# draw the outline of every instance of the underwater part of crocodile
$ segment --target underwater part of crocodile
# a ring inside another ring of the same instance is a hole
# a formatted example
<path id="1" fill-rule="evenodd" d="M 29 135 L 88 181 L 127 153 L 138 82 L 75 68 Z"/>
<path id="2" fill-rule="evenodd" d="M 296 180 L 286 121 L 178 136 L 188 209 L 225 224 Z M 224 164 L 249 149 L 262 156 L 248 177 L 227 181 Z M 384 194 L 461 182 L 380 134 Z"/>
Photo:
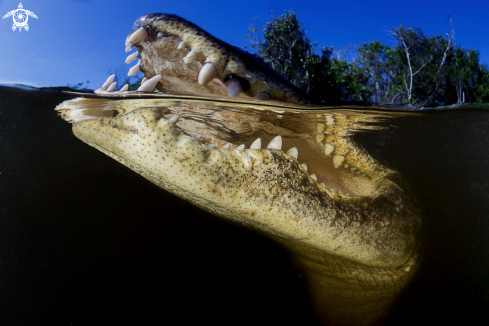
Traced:
<path id="1" fill-rule="evenodd" d="M 80 139 L 123 164 L 159 186 L 217 215 L 262 231 L 289 249 L 293 259 L 306 273 L 312 304 L 324 324 L 367 325 L 379 322 L 388 312 L 399 293 L 415 273 L 418 263 L 416 236 L 420 225 L 419 213 L 403 179 L 398 173 L 382 165 L 352 139 L 353 130 L 368 129 L 365 119 L 353 110 L 328 110 L 293 104 L 265 102 L 250 99 L 171 97 L 164 95 L 123 92 L 111 92 L 110 79 L 98 93 L 124 98 L 80 98 L 62 103 L 56 108 L 63 118 L 73 123 L 73 132 Z M 144 51 L 138 51 L 143 61 L 142 67 L 148 74 L 147 62 L 162 62 L 148 50 L 158 37 L 165 37 L 176 43 L 172 36 L 160 36 L 151 26 L 162 16 L 149 15 L 153 24 L 142 18 L 138 19 L 128 40 L 128 45 L 144 43 Z M 159 74 L 142 85 L 140 90 L 162 89 Z M 148 37 L 134 41 L 133 35 L 139 32 L 143 21 L 149 35 L 156 33 L 156 39 Z M 190 44 L 194 24 L 174 26 L 188 26 L 186 32 L 180 31 L 179 38 Z M 281 89 L 283 94 L 290 94 L 286 84 Z M 272 99 L 285 100 L 273 96 L 274 91 L 268 91 Z M 187 75 L 183 73 L 183 85 L 187 85 Z M 175 81 L 179 76 L 173 75 L 169 80 Z M 210 36 L 200 35 L 205 41 Z"/>

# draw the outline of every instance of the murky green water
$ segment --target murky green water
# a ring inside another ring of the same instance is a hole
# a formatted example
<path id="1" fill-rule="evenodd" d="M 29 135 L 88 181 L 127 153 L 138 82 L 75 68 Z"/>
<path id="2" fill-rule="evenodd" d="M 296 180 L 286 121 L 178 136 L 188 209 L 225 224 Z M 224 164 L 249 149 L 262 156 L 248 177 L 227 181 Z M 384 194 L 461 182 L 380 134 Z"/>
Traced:
<path id="1" fill-rule="evenodd" d="M 73 134 L 70 125 L 60 119 L 53 110 L 56 105 L 75 96 L 61 93 L 32 91 L 1 87 L 0 96 L 0 323 L 5 325 L 18 324 L 82 324 L 161 321 L 181 320 L 184 325 L 209 320 L 218 325 L 254 324 L 315 325 L 315 317 L 309 305 L 303 278 L 290 262 L 287 252 L 268 238 L 215 217 L 160 189 L 110 158 L 78 140 Z M 249 146 L 256 137 L 263 137 L 265 145 L 275 134 L 285 130 L 300 131 L 301 137 L 294 133 L 284 136 L 284 147 L 306 144 L 314 151 L 318 124 L 329 115 L 347 123 L 335 131 L 350 135 L 384 165 L 400 172 L 411 188 L 422 214 L 422 226 L 419 237 L 423 259 L 418 272 L 395 306 L 387 323 L 394 325 L 409 325 L 423 323 L 465 323 L 486 324 L 489 318 L 489 211 L 489 105 L 466 106 L 430 112 L 395 112 L 366 107 L 343 107 L 305 117 L 289 108 L 276 112 L 257 110 L 254 128 L 234 132 L 232 126 L 218 117 L 230 109 L 238 116 L 250 112 L 225 104 L 203 106 L 201 112 L 187 111 L 185 101 L 175 100 L 175 105 L 161 113 L 168 116 L 178 113 L 180 126 L 202 124 L 202 134 Z"/>

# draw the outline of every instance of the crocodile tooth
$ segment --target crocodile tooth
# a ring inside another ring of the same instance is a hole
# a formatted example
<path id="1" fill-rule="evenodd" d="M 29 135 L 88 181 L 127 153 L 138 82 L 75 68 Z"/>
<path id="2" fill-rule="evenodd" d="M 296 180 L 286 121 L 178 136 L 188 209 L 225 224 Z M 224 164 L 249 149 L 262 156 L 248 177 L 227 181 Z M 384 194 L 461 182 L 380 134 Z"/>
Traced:
<path id="1" fill-rule="evenodd" d="M 115 77 L 115 74 L 111 74 L 113 75 L 110 75 L 102 86 L 101 88 L 105 89 L 105 90 L 112 84 Z"/>
<path id="2" fill-rule="evenodd" d="M 156 85 L 160 80 L 161 79 L 161 75 L 157 75 L 155 76 L 141 84 L 141 85 L 138 89 L 138 91 L 147 92 L 152 92 L 154 89 Z"/>
<path id="3" fill-rule="evenodd" d="M 301 163 L 303 164 L 299 164 L 305 169 L 306 172 L 308 168 L 306 163 Z"/>
<path id="4" fill-rule="evenodd" d="M 279 135 L 272 139 L 272 140 L 267 146 L 266 148 L 271 149 L 276 149 L 281 150 L 282 148 L 282 137 Z"/>
<path id="5" fill-rule="evenodd" d="M 311 178 L 317 182 L 317 177 L 314 173 L 310 175 Z"/>
<path id="6" fill-rule="evenodd" d="M 127 75 L 130 76 L 132 76 L 138 73 L 139 71 L 140 73 L 140 61 L 138 61 L 138 63 L 132 67 L 131 68 L 128 73 Z"/>
<path id="7" fill-rule="evenodd" d="M 182 49 L 186 47 L 186 45 L 184 41 L 182 41 L 178 44 L 177 49 Z"/>
<path id="8" fill-rule="evenodd" d="M 195 137 L 196 140 L 200 140 L 202 137 L 202 135 L 200 134 L 196 136 Z"/>
<path id="9" fill-rule="evenodd" d="M 333 163 L 335 168 L 337 168 L 341 166 L 345 158 L 343 157 L 345 156 L 339 155 L 334 155 L 333 158 Z"/>
<path id="10" fill-rule="evenodd" d="M 245 149 L 245 145 L 243 144 L 240 145 L 235 149 L 240 150 L 244 150 Z"/>
<path id="11" fill-rule="evenodd" d="M 159 37 L 163 37 L 163 33 L 159 32 L 157 34 L 158 39 Z"/>
<path id="12" fill-rule="evenodd" d="M 319 184 L 321 185 L 321 186 L 325 188 L 326 188 L 325 182 L 324 184 L 323 182 Z"/>
<path id="13" fill-rule="evenodd" d="M 293 147 L 291 148 L 285 153 L 295 158 L 296 160 L 298 157 L 298 151 L 296 147 Z"/>
<path id="14" fill-rule="evenodd" d="M 188 64 L 193 62 L 197 60 L 198 58 L 198 56 L 196 52 L 192 50 L 183 58 L 184 63 Z"/>
<path id="15" fill-rule="evenodd" d="M 329 143 L 326 143 L 325 146 L 325 155 L 327 155 L 331 154 L 334 150 L 334 146 Z"/>
<path id="16" fill-rule="evenodd" d="M 209 83 L 212 80 L 217 77 L 217 73 L 216 69 L 212 63 L 205 63 L 203 67 L 201 69 L 199 73 L 198 80 L 198 84 L 201 85 L 205 85 Z"/>
<path id="17" fill-rule="evenodd" d="M 117 92 L 124 92 L 128 91 L 129 86 L 130 85 L 126 84 Z"/>
<path id="18" fill-rule="evenodd" d="M 231 145 L 232 144 L 228 143 L 221 148 L 225 149 L 229 149 Z"/>
<path id="19" fill-rule="evenodd" d="M 250 149 L 261 149 L 261 138 L 258 138 L 251 144 Z"/>
<path id="20" fill-rule="evenodd" d="M 242 90 L 240 82 L 236 79 L 231 79 L 228 84 L 227 86 L 228 88 L 228 96 L 234 97 L 239 96 Z"/>
<path id="21" fill-rule="evenodd" d="M 331 116 L 326 116 L 326 124 L 330 126 L 333 126 L 335 122 L 334 123 L 334 118 Z"/>
<path id="22" fill-rule="evenodd" d="M 335 192 L 335 189 L 333 188 L 328 189 L 332 192 Z"/>
<path id="23" fill-rule="evenodd" d="M 113 82 L 113 84 L 112 82 L 108 88 L 107 87 L 107 92 L 113 92 L 117 83 L 118 82 Z"/>
<path id="24" fill-rule="evenodd" d="M 129 36 L 125 43 L 126 47 L 126 52 L 129 52 L 133 44 L 137 43 L 147 38 L 148 36 L 148 34 L 145 28 L 143 27 L 140 28 Z"/>
<path id="25" fill-rule="evenodd" d="M 168 120 L 170 123 L 175 123 L 177 121 L 178 117 L 179 116 L 174 116 Z"/>
<path id="26" fill-rule="evenodd" d="M 131 54 L 126 58 L 125 63 L 128 64 L 134 61 L 137 56 L 138 52 L 133 52 L 135 53 Z"/>
<path id="27" fill-rule="evenodd" d="M 270 94 L 265 92 L 259 92 L 255 94 L 254 98 L 261 100 L 269 100 L 270 98 Z"/>

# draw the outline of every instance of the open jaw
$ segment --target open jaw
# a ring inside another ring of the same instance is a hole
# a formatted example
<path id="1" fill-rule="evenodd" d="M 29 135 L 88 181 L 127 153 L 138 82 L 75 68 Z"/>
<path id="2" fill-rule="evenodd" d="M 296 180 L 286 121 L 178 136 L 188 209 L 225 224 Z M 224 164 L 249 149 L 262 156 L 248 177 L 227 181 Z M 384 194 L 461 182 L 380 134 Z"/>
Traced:
<path id="1" fill-rule="evenodd" d="M 141 17 L 133 24 L 133 28 L 126 41 L 126 52 L 129 52 L 132 45 L 138 50 L 127 57 L 125 63 L 137 62 L 129 71 L 130 76 L 142 71 L 144 77 L 153 81 L 139 90 L 150 91 L 156 87 L 159 92 L 178 94 L 212 95 L 251 98 L 262 100 L 273 100 L 297 103 L 309 103 L 310 99 L 305 93 L 286 80 L 257 57 L 217 39 L 192 23 L 175 15 L 167 14 L 151 14 Z M 113 79 L 109 79 L 97 92 L 102 93 L 113 91 L 115 85 L 111 86 Z"/>
<path id="2" fill-rule="evenodd" d="M 173 97 L 162 94 L 145 94 L 126 92 L 112 92 L 111 80 L 97 91 L 105 97 L 80 98 L 62 103 L 56 108 L 62 117 L 73 124 L 73 131 L 77 137 L 125 165 L 159 186 L 213 213 L 263 231 L 289 249 L 293 258 L 308 276 L 312 303 L 324 323 L 358 325 L 374 323 L 387 314 L 396 297 L 413 275 L 418 263 L 416 236 L 420 223 L 419 215 L 401 175 L 382 165 L 353 139 L 353 131 L 372 128 L 368 117 L 352 110 L 325 110 L 303 105 L 256 101 L 252 92 L 269 94 L 271 99 L 298 103 L 307 99 L 275 78 L 276 93 L 272 88 L 259 89 L 254 86 L 241 92 L 239 100 L 221 99 L 226 95 L 214 91 L 204 92 L 199 87 L 200 72 L 190 78 L 183 71 L 181 81 L 177 72 L 166 79 L 148 67 L 162 66 L 161 52 L 151 52 L 152 44 L 160 44 L 160 38 L 169 38 L 178 48 L 182 41 L 193 50 L 195 38 L 201 37 L 203 44 L 212 37 L 199 29 L 193 34 L 195 26 L 174 15 L 153 15 L 138 18 L 129 37 L 127 45 L 136 45 L 142 63 L 140 67 L 153 84 L 143 84 L 141 91 L 156 89 L 163 92 L 183 93 L 188 85 L 191 94 L 205 94 L 207 98 Z M 167 24 L 165 33 L 173 27 L 179 39 L 163 33 L 160 24 Z M 215 83 L 227 92 L 226 80 L 218 74 Z M 257 76 L 256 71 L 248 71 L 247 65 L 236 68 L 243 70 L 243 76 Z M 238 55 L 230 49 L 219 53 Z M 280 98 L 273 94 L 286 94 Z M 222 98 L 208 99 L 216 95 Z"/>

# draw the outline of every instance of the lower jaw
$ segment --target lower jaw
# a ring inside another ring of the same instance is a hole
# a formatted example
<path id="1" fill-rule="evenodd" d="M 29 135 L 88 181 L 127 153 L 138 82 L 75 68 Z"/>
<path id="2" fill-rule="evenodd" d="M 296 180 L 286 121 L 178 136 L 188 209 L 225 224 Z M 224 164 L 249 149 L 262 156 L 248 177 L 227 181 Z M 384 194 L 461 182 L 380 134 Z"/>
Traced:
<path id="1" fill-rule="evenodd" d="M 393 260 L 387 266 L 375 263 L 375 257 L 358 261 L 351 257 L 351 252 L 375 250 L 379 249 L 368 247 L 370 239 L 361 237 L 362 223 L 358 221 L 338 221 L 338 228 L 349 228 L 347 232 L 359 232 L 361 241 L 366 241 L 363 247 L 345 247 L 327 244 L 328 248 L 303 244 L 313 235 L 322 241 L 326 238 L 334 239 L 341 230 L 336 234 L 327 234 L 323 224 L 314 225 L 308 230 L 304 231 L 317 211 L 309 210 L 297 225 L 286 225 L 298 217 L 290 213 L 286 216 L 264 216 L 262 211 L 288 205 L 291 210 L 296 208 L 285 201 L 256 210 L 250 215 L 238 220 L 242 208 L 229 201 L 234 207 L 218 207 L 225 202 L 217 202 L 212 190 L 207 197 L 189 189 L 178 188 L 175 184 L 175 176 L 183 178 L 209 166 L 191 160 L 196 151 L 204 153 L 200 159 L 219 163 L 220 158 L 231 158 L 248 153 L 251 159 L 256 154 L 276 163 L 274 169 L 288 163 L 307 185 L 307 190 L 298 195 L 322 196 L 323 204 L 330 207 L 322 208 L 326 217 L 341 205 L 352 205 L 361 206 L 365 204 L 376 205 L 377 214 L 380 218 L 389 213 L 396 218 L 403 218 L 403 212 L 395 216 L 393 196 L 385 195 L 390 201 L 387 206 L 391 206 L 392 212 L 383 211 L 385 202 L 380 201 L 373 203 L 374 197 L 378 196 L 381 188 L 383 193 L 388 193 L 397 187 L 393 182 L 372 182 L 373 195 L 353 198 L 324 189 L 312 180 L 304 170 L 299 167 L 299 163 L 276 149 L 248 150 L 238 153 L 231 149 L 208 148 L 199 141 L 175 127 L 176 119 L 166 119 L 156 110 L 146 108 L 125 113 L 126 120 L 103 118 L 75 123 L 74 128 L 75 135 L 92 146 L 110 156 L 159 186 L 172 192 L 205 209 L 227 218 L 237 220 L 250 226 L 261 229 L 289 249 L 298 265 L 302 267 L 308 279 L 312 302 L 324 322 L 348 325 L 368 325 L 385 316 L 399 292 L 408 282 L 416 270 L 417 257 L 413 252 L 406 258 L 404 253 L 400 254 L 401 258 L 397 258 L 395 253 L 386 252 L 380 253 L 379 257 L 390 256 Z M 155 133 L 164 131 L 169 151 L 177 155 L 188 155 L 182 158 L 186 162 L 170 174 L 157 174 L 149 161 L 141 160 L 138 150 L 131 153 L 125 152 L 126 157 L 116 154 L 117 146 L 126 140 L 108 139 L 109 147 L 104 146 L 104 138 L 98 133 L 86 135 L 85 125 L 90 129 L 102 126 L 109 134 L 111 129 L 127 129 L 127 141 L 137 137 L 136 143 L 146 142 L 147 146 L 140 149 L 156 155 L 159 148 L 152 147 Z M 236 183 L 230 182 L 213 190 L 223 192 L 235 186 L 235 191 L 229 191 L 230 196 L 235 196 L 240 190 Z M 152 115 L 154 116 L 154 126 L 145 130 L 144 123 L 137 125 L 136 122 Z M 209 170 L 210 174 L 223 173 L 223 169 L 230 168 L 232 164 Z M 283 173 L 269 174 L 265 173 L 265 177 L 277 178 L 283 177 Z M 251 175 L 243 178 L 245 183 L 257 178 Z M 277 230 L 277 224 L 282 223 L 286 226 L 284 230 Z M 384 236 L 387 243 L 391 239 L 388 231 Z M 369 162 L 360 156 L 354 161 Z M 269 184 L 266 189 L 277 187 L 277 184 Z M 405 247 L 409 248 L 411 239 L 407 239 Z M 398 199 L 406 196 L 398 191 Z M 288 236 L 283 236 L 284 232 L 293 230 Z M 218 182 L 214 177 L 208 183 Z M 386 232 L 377 225 L 379 232 Z M 356 151 L 357 155 L 361 155 L 361 151 Z M 346 241 L 355 241 L 354 237 Z M 265 162 L 260 158 L 257 162 Z M 413 217 L 406 215 L 408 219 Z"/>

